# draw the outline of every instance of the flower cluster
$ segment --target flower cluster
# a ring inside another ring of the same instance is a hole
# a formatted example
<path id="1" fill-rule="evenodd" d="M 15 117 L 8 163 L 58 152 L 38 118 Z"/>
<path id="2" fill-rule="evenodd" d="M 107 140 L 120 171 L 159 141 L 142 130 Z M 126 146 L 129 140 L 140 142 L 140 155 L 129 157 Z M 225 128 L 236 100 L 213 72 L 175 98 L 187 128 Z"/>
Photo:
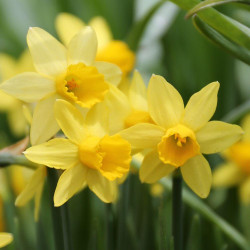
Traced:
<path id="1" fill-rule="evenodd" d="M 133 154 L 140 152 L 144 155 L 139 174 L 142 182 L 153 183 L 179 169 L 187 185 L 198 195 L 203 198 L 208 196 L 212 182 L 211 170 L 208 162 L 202 154 L 212 154 L 222 151 L 239 140 L 243 132 L 239 126 L 217 121 L 209 121 L 216 110 L 219 82 L 212 82 L 191 97 L 186 106 L 177 90 L 161 76 L 152 75 L 147 88 L 139 72 L 134 70 L 132 79 L 129 78 L 135 63 L 135 55 L 124 42 L 114 40 L 103 19 L 95 18 L 87 26 L 79 19 L 65 13 L 58 16 L 56 26 L 63 44 L 41 28 L 33 27 L 28 30 L 27 41 L 35 70 L 15 75 L 5 80 L 0 86 L 1 91 L 34 106 L 30 131 L 30 141 L 32 146 L 24 152 L 27 159 L 35 163 L 39 164 L 30 181 L 16 201 L 16 205 L 23 205 L 34 196 L 36 200 L 36 216 L 37 218 L 40 199 L 46 174 L 46 167 L 58 169 L 61 174 L 54 195 L 54 206 L 61 206 L 75 194 L 87 186 L 104 202 L 114 202 L 117 196 L 117 187 L 128 174 Z"/>

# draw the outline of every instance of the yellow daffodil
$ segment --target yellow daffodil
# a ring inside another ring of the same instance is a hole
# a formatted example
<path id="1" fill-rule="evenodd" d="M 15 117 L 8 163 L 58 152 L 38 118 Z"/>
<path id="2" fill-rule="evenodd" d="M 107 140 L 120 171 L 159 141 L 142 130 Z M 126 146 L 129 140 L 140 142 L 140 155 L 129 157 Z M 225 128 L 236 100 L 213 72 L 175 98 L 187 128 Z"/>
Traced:
<path id="1" fill-rule="evenodd" d="M 217 121 L 208 122 L 214 113 L 217 105 L 217 95 L 220 83 L 216 82 L 211 83 L 195 94 L 191 97 L 185 108 L 182 98 L 178 91 L 161 76 L 153 75 L 149 82 L 148 91 L 148 101 L 149 113 L 155 124 L 145 123 L 137 124 L 121 132 L 122 137 L 130 142 L 133 148 L 138 149 L 151 149 L 149 153 L 145 156 L 140 169 L 140 178 L 142 182 L 153 183 L 157 181 L 161 178 L 172 173 L 175 169 L 180 168 L 183 178 L 190 188 L 198 195 L 203 198 L 207 197 L 209 193 L 212 181 L 211 170 L 207 161 L 201 154 L 211 154 L 223 150 L 238 140 L 241 136 L 243 132 L 239 126 Z"/>
<path id="2" fill-rule="evenodd" d="M 147 98 L 147 93 L 146 86 L 139 72 L 135 71 L 131 82 L 128 88 L 127 95 L 118 89 L 116 88 L 112 88 L 105 98 L 105 102 L 109 108 L 110 114 L 110 129 L 111 133 L 116 133 L 121 130 L 132 126 L 138 123 L 155 123 L 150 116 L 148 109 Z"/>
<path id="3" fill-rule="evenodd" d="M 17 99 L 7 94 L 0 90 L 0 111 L 7 112 L 7 116 L 10 127 L 12 131 L 15 135 L 20 136 L 27 132 L 27 123 L 23 114 L 23 107 L 24 103 Z M 18 74 L 22 73 L 26 71 L 34 71 L 34 69 L 29 51 L 25 50 L 22 54 L 17 60 L 10 56 L 6 54 L 0 54 L 0 76 L 1 82 L 6 80 Z"/>
<path id="4" fill-rule="evenodd" d="M 124 76 L 131 72 L 134 66 L 135 62 L 135 55 L 124 42 L 117 40 L 113 40 L 111 31 L 107 23 L 104 18 L 100 17 L 95 17 L 87 24 L 94 29 L 97 35 L 98 43 L 98 51 L 96 57 L 96 61 L 104 61 L 116 64 L 122 71 Z M 62 13 L 57 16 L 56 21 L 56 29 L 61 40 L 66 46 L 69 44 L 70 39 L 84 27 L 85 27 L 85 23 L 80 19 L 75 16 L 68 13 Z"/>
<path id="5" fill-rule="evenodd" d="M 53 168 L 65 170 L 59 179 L 54 196 L 54 200 L 55 206 L 59 206 L 63 204 L 77 192 L 87 185 L 103 202 L 111 202 L 115 199 L 117 191 L 117 186 L 116 179 L 123 177 L 129 170 L 131 158 L 130 154 L 131 148 L 130 144 L 119 135 L 108 136 L 108 112 L 105 104 L 96 104 L 88 113 L 85 120 L 79 110 L 67 101 L 61 100 L 57 100 L 55 106 L 55 116 L 60 127 L 68 139 L 60 138 L 53 139 L 45 143 L 27 149 L 24 153 L 27 158 L 32 161 Z"/>
<path id="6" fill-rule="evenodd" d="M 1 232 L 0 235 L 0 248 L 4 247 L 11 243 L 13 241 L 13 237 L 12 234 L 8 233 Z"/>
<path id="7" fill-rule="evenodd" d="M 120 82 L 121 72 L 118 67 L 110 63 L 95 61 L 97 46 L 97 39 L 95 33 L 92 28 L 86 27 L 74 36 L 66 48 L 52 36 L 41 28 L 30 28 L 28 32 L 27 39 L 28 44 L 35 67 L 38 73 L 30 72 L 20 74 L 4 82 L 0 87 L 5 92 L 17 98 L 26 102 L 38 102 L 34 110 L 30 136 L 32 145 L 40 143 L 45 141 L 52 137 L 59 129 L 54 117 L 53 110 L 53 106 L 56 99 L 65 99 L 82 107 L 90 108 L 94 104 L 103 100 L 105 95 L 109 89 L 109 83 L 116 85 Z"/>
<path id="8" fill-rule="evenodd" d="M 250 203 L 250 147 L 250 115 L 247 115 L 244 119 L 242 123 L 242 127 L 245 133 L 241 141 L 236 143 L 227 150 L 223 155 L 226 159 L 226 162 L 218 167 L 214 172 L 213 186 L 218 187 L 226 187 L 239 186 L 239 191 L 240 197 L 242 202 L 248 204 Z"/>
<path id="9" fill-rule="evenodd" d="M 44 166 L 38 166 L 38 168 L 36 169 L 31 177 L 22 191 L 18 196 L 15 202 L 15 205 L 19 207 L 26 205 L 33 197 L 35 201 L 35 207 L 34 216 L 36 221 L 38 221 L 39 215 L 40 205 L 43 188 L 47 174 L 46 167 Z"/>

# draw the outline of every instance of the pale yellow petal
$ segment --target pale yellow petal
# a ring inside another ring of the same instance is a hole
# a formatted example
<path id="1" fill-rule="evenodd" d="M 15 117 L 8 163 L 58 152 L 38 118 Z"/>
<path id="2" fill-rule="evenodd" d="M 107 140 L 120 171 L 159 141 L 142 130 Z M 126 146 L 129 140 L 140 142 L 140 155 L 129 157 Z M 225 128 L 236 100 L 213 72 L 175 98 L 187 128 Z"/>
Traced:
<path id="1" fill-rule="evenodd" d="M 218 166 L 213 173 L 213 186 L 216 187 L 230 187 L 238 184 L 243 180 L 245 176 L 243 172 L 233 163 L 229 162 L 231 163 L 225 163 L 221 165 Z"/>
<path id="2" fill-rule="evenodd" d="M 202 127 L 210 120 L 214 113 L 216 109 L 217 103 L 217 96 L 219 88 L 219 83 L 217 82 L 212 82 L 193 95 L 188 102 L 185 108 L 185 111 L 183 119 L 183 123 L 190 127 L 191 128 L 195 131 L 201 128 Z"/>
<path id="3" fill-rule="evenodd" d="M 83 141 L 85 137 L 86 131 L 85 133 L 84 122 L 85 124 L 84 119 L 82 115 L 79 110 L 70 103 L 64 100 L 57 100 L 54 107 L 56 119 L 60 127 L 64 133 L 69 139 L 77 144 L 78 144 Z"/>
<path id="4" fill-rule="evenodd" d="M 42 194 L 43 192 L 44 182 L 42 182 L 37 188 L 37 190 L 35 196 L 35 203 L 34 216 L 36 223 L 39 219 L 40 206 L 41 202 Z"/>
<path id="5" fill-rule="evenodd" d="M 211 170 L 209 164 L 205 158 L 201 155 L 199 155 L 194 157 L 187 161 L 184 165 L 180 167 L 183 178 L 186 183 L 196 194 L 202 198 L 206 198 L 209 194 L 212 182 L 212 175 Z"/>
<path id="6" fill-rule="evenodd" d="M 241 185 L 239 190 L 241 201 L 245 204 L 250 204 L 250 177 L 248 177 Z"/>
<path id="7" fill-rule="evenodd" d="M 103 137 L 103 136 L 108 134 L 109 132 L 109 112 L 108 107 L 104 104 L 106 103 L 98 103 L 93 107 L 91 108 L 87 114 L 86 118 L 85 123 L 87 127 L 89 132 L 94 136 Z"/>
<path id="8" fill-rule="evenodd" d="M 149 153 L 145 156 L 141 166 L 139 174 L 141 182 L 152 183 L 154 183 L 173 172 L 176 168 L 173 166 L 168 164 L 164 164 L 164 163 L 160 161 L 158 153 L 155 149 L 154 151 L 153 151 Z"/>
<path id="9" fill-rule="evenodd" d="M 161 138 L 164 134 L 165 130 L 161 127 L 153 124 L 145 123 L 140 123 L 142 124 L 137 124 L 131 127 L 120 132 L 119 133 L 121 136 L 131 144 L 133 149 L 139 149 L 154 148 L 161 140 Z"/>
<path id="10" fill-rule="evenodd" d="M 22 53 L 17 62 L 17 67 L 16 69 L 17 73 L 30 72 L 35 72 L 35 70 L 32 58 L 30 52 L 28 48 L 26 48 Z"/>
<path id="11" fill-rule="evenodd" d="M 67 69 L 67 52 L 65 47 L 52 36 L 43 29 L 36 27 L 34 27 L 29 29 L 27 36 L 27 41 L 30 51 L 36 70 L 40 73 L 45 75 L 54 76 L 58 75 Z"/>
<path id="12" fill-rule="evenodd" d="M 89 27 L 85 27 L 73 37 L 68 46 L 68 52 L 69 64 L 76 64 L 81 62 L 87 65 L 91 65 L 94 61 L 96 56 L 97 48 L 97 38 L 95 33 L 93 29 Z"/>
<path id="13" fill-rule="evenodd" d="M 132 109 L 139 110 L 148 111 L 147 98 L 146 86 L 139 72 L 137 71 L 135 71 L 132 80 L 131 85 L 129 89 L 129 97 L 130 105 L 134 108 Z"/>
<path id="14" fill-rule="evenodd" d="M 61 41 L 66 45 L 68 45 L 70 41 L 85 25 L 83 21 L 77 17 L 71 14 L 67 13 L 61 13 L 56 16 L 55 24 L 56 30 Z"/>
<path id="15" fill-rule="evenodd" d="M 6 81 L 0 85 L 0 89 L 8 94 L 21 100 L 27 102 L 35 102 L 41 99 L 45 96 L 51 93 L 55 92 L 55 85 L 53 80 L 42 76 L 37 73 L 29 72 L 25 73 L 23 73 L 15 76 Z"/>
<path id="16" fill-rule="evenodd" d="M 88 169 L 80 163 L 79 163 L 74 166 L 68 169 L 61 175 L 57 184 L 57 185 L 54 196 L 54 205 L 57 207 L 62 205 L 66 202 L 75 194 L 83 188 L 85 188 Z"/>
<path id="17" fill-rule="evenodd" d="M 36 163 L 45 165 L 52 168 L 61 169 L 66 169 L 70 166 L 74 165 L 78 160 L 78 146 L 71 142 L 70 140 L 62 138 L 56 138 L 47 142 L 28 148 L 24 153 L 27 159 L 31 161 Z"/>
<path id="18" fill-rule="evenodd" d="M 244 129 L 244 134 L 242 139 L 245 141 L 249 141 L 250 143 L 250 114 L 249 114 L 245 116 L 241 124 L 242 126 L 243 131 Z"/>
<path id="19" fill-rule="evenodd" d="M 224 150 L 240 139 L 244 133 L 240 126 L 234 125 L 219 121 L 213 121 L 209 122 L 196 133 L 196 137 L 199 144 L 201 153 L 210 154 L 220 152 Z"/>
<path id="20" fill-rule="evenodd" d="M 20 194 L 17 198 L 15 202 L 15 205 L 18 206 L 23 206 L 25 205 L 33 198 L 40 187 L 44 183 L 46 176 L 46 169 L 45 167 L 41 167 L 39 166 L 35 171 L 31 177 L 23 191 Z"/>
<path id="21" fill-rule="evenodd" d="M 59 127 L 54 116 L 54 111 L 53 109 L 55 101 L 58 97 L 57 95 L 51 95 L 44 99 L 40 101 L 39 101 L 34 110 L 33 118 L 31 126 L 30 136 L 31 144 L 34 145 L 42 143 L 46 141 L 56 134 L 59 129 Z"/>
<path id="22" fill-rule="evenodd" d="M 114 181 L 110 181 L 103 176 L 102 177 L 101 173 L 96 170 L 89 169 L 87 176 L 87 183 L 89 187 L 103 202 L 108 203 L 109 203 L 115 200 L 117 196 L 117 183 Z"/>
<path id="23" fill-rule="evenodd" d="M 120 91 L 120 90 L 113 86 L 110 86 L 110 91 L 106 94 L 104 102 L 106 103 L 109 109 L 110 114 L 110 118 L 109 125 L 110 134 L 114 134 L 120 131 L 125 128 L 125 121 L 126 117 L 130 114 L 131 110 L 128 99 L 125 94 Z"/>
<path id="24" fill-rule="evenodd" d="M 13 107 L 15 107 L 16 103 L 21 101 L 16 98 L 12 97 L 11 95 L 7 94 L 1 90 L 0 90 L 0 111 L 7 111 L 11 109 Z M 1 89 L 1 85 L 0 84 L 0 89 Z"/>
<path id="25" fill-rule="evenodd" d="M 178 91 L 169 83 L 162 77 L 157 75 L 153 75 L 150 80 L 148 88 L 148 100 L 149 112 L 154 121 L 161 126 L 165 128 L 168 128 L 175 125 L 179 122 L 184 111 L 184 106 L 182 98 Z"/>
<path id="26" fill-rule="evenodd" d="M 95 31 L 97 35 L 98 45 L 98 50 L 100 50 L 104 48 L 112 39 L 112 33 L 110 29 L 108 24 L 105 19 L 99 16 L 97 17 L 95 17 L 90 20 L 89 24 Z"/>
<path id="27" fill-rule="evenodd" d="M 0 246 L 1 248 L 4 247 L 9 244 L 13 241 L 13 237 L 12 234 L 8 233 L 5 233 L 1 232 L 0 235 Z"/>
<path id="28" fill-rule="evenodd" d="M 14 58 L 7 54 L 0 53 L 0 77 L 1 81 L 7 80 L 9 78 L 14 76 L 16 72 L 16 62 Z"/>
<path id="29" fill-rule="evenodd" d="M 119 67 L 114 64 L 111 63 L 98 61 L 93 64 L 93 66 L 95 66 L 99 72 L 100 73 L 104 75 L 104 77 L 105 81 L 115 86 L 116 86 L 120 83 L 122 75 L 122 73 Z"/>

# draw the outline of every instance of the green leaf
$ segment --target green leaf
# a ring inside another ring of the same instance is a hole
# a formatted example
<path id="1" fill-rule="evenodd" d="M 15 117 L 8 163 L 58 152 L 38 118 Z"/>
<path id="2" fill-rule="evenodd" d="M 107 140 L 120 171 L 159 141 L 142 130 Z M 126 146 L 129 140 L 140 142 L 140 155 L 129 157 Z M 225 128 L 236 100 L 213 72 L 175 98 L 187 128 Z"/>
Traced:
<path id="1" fill-rule="evenodd" d="M 201 227 L 200 216 L 197 214 L 196 213 L 193 217 L 190 229 L 190 231 L 186 248 L 188 250 L 192 250 L 201 249 Z"/>
<path id="2" fill-rule="evenodd" d="M 138 47 L 140 41 L 147 25 L 151 19 L 151 18 L 162 4 L 164 3 L 164 1 L 160 1 L 151 8 L 145 16 L 134 25 L 129 34 L 126 40 L 129 46 L 132 50 L 136 51 Z"/>
<path id="3" fill-rule="evenodd" d="M 207 8 L 197 13 L 197 14 L 201 20 L 217 31 L 228 39 L 232 41 L 241 46 L 250 50 L 250 29 L 246 26 L 235 20 L 223 14 L 212 8 Z M 200 1 L 198 0 L 170 0 L 173 2 L 183 9 L 188 11 L 188 10 L 193 8 L 196 5 L 200 3 Z"/>
<path id="4" fill-rule="evenodd" d="M 208 39 L 215 44 L 240 60 L 250 65 L 250 52 L 249 50 L 242 47 L 229 40 L 223 35 L 218 32 L 208 25 L 200 20 L 197 16 L 194 16 L 193 21 L 194 26 L 196 27 L 198 31 Z"/>
<path id="5" fill-rule="evenodd" d="M 234 123 L 238 121 L 245 115 L 250 112 L 250 99 L 234 109 L 223 117 L 221 120 L 230 123 Z"/>
<path id="6" fill-rule="evenodd" d="M 198 12 L 204 9 L 215 6 L 230 3 L 235 2 L 247 4 L 250 4 L 250 1 L 248 0 L 206 0 L 198 4 L 193 8 L 189 11 L 185 17 L 186 18 L 188 18 L 192 16 Z"/>

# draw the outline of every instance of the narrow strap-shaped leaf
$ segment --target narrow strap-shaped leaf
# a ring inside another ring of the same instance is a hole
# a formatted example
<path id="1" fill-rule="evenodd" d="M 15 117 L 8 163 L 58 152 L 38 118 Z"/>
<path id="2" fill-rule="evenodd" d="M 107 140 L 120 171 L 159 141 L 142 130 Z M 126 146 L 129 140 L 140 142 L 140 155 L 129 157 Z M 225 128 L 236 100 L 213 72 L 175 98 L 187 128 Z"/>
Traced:
<path id="1" fill-rule="evenodd" d="M 160 1 L 153 6 L 144 17 L 135 24 L 129 34 L 127 40 L 127 42 L 130 48 L 134 51 L 136 51 L 139 44 L 140 40 L 147 25 L 155 13 L 164 2 L 165 1 Z"/>
<path id="2" fill-rule="evenodd" d="M 194 16 L 193 19 L 194 26 L 196 27 L 198 31 L 202 34 L 208 39 L 220 47 L 224 49 L 235 57 L 246 63 L 250 65 L 250 50 L 244 48 L 234 43 L 229 40 L 224 36 L 202 21 L 196 16 Z"/>
<path id="3" fill-rule="evenodd" d="M 239 45 L 250 50 L 250 29 L 246 26 L 235 20 L 227 16 L 212 8 L 207 8 L 197 13 L 197 14 L 201 20 L 226 37 L 234 42 Z M 188 11 L 197 5 L 201 2 L 198 0 L 170 0 L 173 2 L 183 9 L 187 11 Z"/>
<path id="4" fill-rule="evenodd" d="M 188 11 L 187 15 L 184 17 L 188 18 L 192 16 L 198 12 L 204 9 L 215 6 L 229 3 L 236 2 L 246 4 L 250 4 L 250 1 L 248 0 L 206 0 L 202 2 L 201 2 L 195 6 L 195 7 Z"/>

